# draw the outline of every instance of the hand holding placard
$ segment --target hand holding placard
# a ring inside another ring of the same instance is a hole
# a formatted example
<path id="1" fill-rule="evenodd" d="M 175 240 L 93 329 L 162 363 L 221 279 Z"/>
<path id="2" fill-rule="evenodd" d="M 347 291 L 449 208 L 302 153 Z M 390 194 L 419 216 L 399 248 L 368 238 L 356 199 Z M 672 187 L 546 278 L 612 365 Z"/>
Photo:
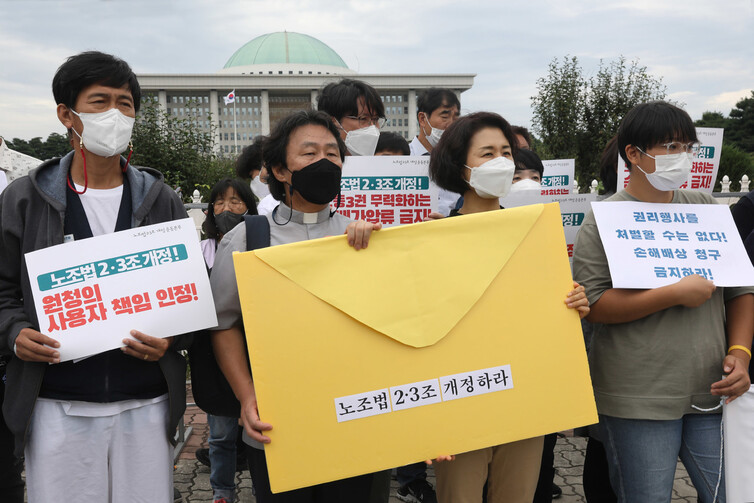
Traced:
<path id="1" fill-rule="evenodd" d="M 56 349 L 60 347 L 59 342 L 41 333 L 30 328 L 24 328 L 20 332 L 15 341 L 15 350 L 16 356 L 25 361 L 35 362 L 60 363 L 60 354 Z"/>
<path id="2" fill-rule="evenodd" d="M 678 296 L 678 304 L 683 306 L 692 308 L 700 306 L 705 302 L 710 299 L 716 288 L 713 282 L 700 276 L 695 274 L 683 278 L 673 285 Z"/>

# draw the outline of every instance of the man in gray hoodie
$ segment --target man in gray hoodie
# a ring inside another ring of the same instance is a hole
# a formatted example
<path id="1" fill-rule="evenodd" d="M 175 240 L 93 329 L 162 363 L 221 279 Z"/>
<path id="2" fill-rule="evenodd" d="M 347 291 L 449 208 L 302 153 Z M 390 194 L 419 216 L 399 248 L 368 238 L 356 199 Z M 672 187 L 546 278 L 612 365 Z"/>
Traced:
<path id="1" fill-rule="evenodd" d="M 9 355 L 3 415 L 16 440 L 16 455 L 25 454 L 28 502 L 45 501 L 170 501 L 172 490 L 172 451 L 170 441 L 185 407 L 185 360 L 177 351 L 181 338 L 161 339 L 133 330 L 122 347 L 75 362 L 60 362 L 59 342 L 39 331 L 24 254 L 61 243 L 187 217 L 181 201 L 154 169 L 133 167 L 120 154 L 129 148 L 134 118 L 140 104 L 140 87 L 132 69 L 123 60 L 98 52 L 86 52 L 69 58 L 57 71 L 52 84 L 59 121 L 68 129 L 74 150 L 62 158 L 47 161 L 7 187 L 0 196 L 0 354 Z"/>

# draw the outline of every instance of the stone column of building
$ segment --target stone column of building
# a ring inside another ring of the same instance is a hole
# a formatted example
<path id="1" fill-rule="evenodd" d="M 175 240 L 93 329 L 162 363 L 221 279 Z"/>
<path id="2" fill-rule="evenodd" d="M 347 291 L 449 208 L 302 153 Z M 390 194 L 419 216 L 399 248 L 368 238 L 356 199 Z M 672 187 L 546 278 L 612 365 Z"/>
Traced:
<path id="1" fill-rule="evenodd" d="M 416 113 L 417 115 L 416 90 L 411 88 L 408 93 L 408 118 L 409 124 L 408 132 L 409 136 L 408 141 L 412 141 L 415 136 L 417 136 L 417 124 Z"/>
<path id="2" fill-rule="evenodd" d="M 167 113 L 167 96 L 165 90 L 158 90 L 158 104 L 160 108 L 162 113 Z M 161 113 L 158 117 L 158 122 L 162 122 L 163 117 Z"/>
<path id="3" fill-rule="evenodd" d="M 221 148 L 220 143 L 220 121 L 219 116 L 218 97 L 217 90 L 211 90 L 209 99 L 210 103 L 210 112 L 214 126 L 215 124 L 214 142 L 216 150 L 219 152 Z"/>
<path id="4" fill-rule="evenodd" d="M 261 90 L 261 119 L 262 135 L 266 136 L 270 134 L 270 123 L 269 100 L 269 94 L 268 90 Z"/>
<path id="5" fill-rule="evenodd" d="M 311 90 L 311 97 L 310 102 L 311 100 L 311 106 L 313 110 L 317 110 L 317 108 L 318 90 L 314 89 L 315 90 Z"/>

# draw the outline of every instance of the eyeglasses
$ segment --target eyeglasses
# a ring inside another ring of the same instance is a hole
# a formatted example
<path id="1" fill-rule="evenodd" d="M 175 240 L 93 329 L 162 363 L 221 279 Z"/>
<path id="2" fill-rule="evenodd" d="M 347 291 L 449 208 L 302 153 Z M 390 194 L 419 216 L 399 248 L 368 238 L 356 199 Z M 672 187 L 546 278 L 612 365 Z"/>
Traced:
<path id="1" fill-rule="evenodd" d="M 219 198 L 215 200 L 212 204 L 213 209 L 217 214 L 217 210 L 227 207 L 231 209 L 231 210 L 244 208 L 246 206 L 243 200 L 234 197 L 226 200 Z"/>
<path id="2" fill-rule="evenodd" d="M 379 117 L 359 116 L 360 117 L 352 116 L 346 116 L 346 118 L 351 119 L 357 121 L 360 128 L 364 128 L 374 124 L 378 128 L 382 128 L 387 123 L 387 119 L 383 117 Z"/>
<path id="3" fill-rule="evenodd" d="M 678 142 L 671 142 L 658 145 L 665 147 L 667 151 L 667 154 L 690 153 L 694 155 L 698 154 L 701 146 L 700 142 L 692 142 L 688 143 Z"/>

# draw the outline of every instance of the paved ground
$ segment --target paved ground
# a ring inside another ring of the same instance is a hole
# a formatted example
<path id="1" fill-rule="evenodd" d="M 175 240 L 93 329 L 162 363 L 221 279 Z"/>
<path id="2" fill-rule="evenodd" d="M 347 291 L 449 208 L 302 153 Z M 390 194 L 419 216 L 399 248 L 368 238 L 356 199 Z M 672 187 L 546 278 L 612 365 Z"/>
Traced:
<path id="1" fill-rule="evenodd" d="M 189 406 L 186 412 L 185 423 L 192 426 L 192 433 L 179 457 L 175 474 L 175 485 L 181 492 L 185 502 L 212 502 L 212 493 L 209 481 L 209 469 L 196 461 L 194 453 L 198 447 L 205 447 L 208 430 L 205 414 L 194 406 Z M 563 489 L 563 496 L 555 501 L 559 503 L 585 503 L 582 486 L 582 471 L 586 439 L 578 437 L 567 436 L 563 438 L 559 438 L 555 450 L 555 463 L 556 471 L 555 482 Z M 696 493 L 683 466 L 678 464 L 672 502 L 697 503 Z M 248 470 L 237 475 L 238 499 L 241 503 L 252 503 L 256 501 L 252 494 L 251 483 Z M 391 494 L 390 503 L 400 502 L 395 496 L 397 485 L 394 477 L 391 482 Z M 434 484 L 434 474 L 430 466 L 428 480 Z"/>

